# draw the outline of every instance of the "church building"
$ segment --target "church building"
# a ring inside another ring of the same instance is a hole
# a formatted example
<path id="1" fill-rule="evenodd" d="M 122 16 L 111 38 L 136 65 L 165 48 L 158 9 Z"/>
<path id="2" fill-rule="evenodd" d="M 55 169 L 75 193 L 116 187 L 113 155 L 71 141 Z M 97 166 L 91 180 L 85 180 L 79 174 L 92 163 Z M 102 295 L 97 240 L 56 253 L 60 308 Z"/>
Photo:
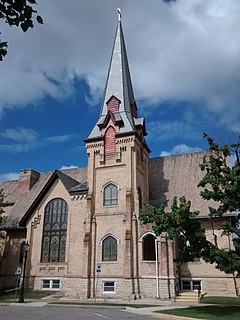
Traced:
<path id="1" fill-rule="evenodd" d="M 235 294 L 233 277 L 215 269 L 214 265 L 207 264 L 201 260 L 183 265 L 179 272 L 173 260 L 177 255 L 177 247 L 174 241 L 166 241 L 164 235 L 156 236 L 149 225 L 145 225 L 139 221 L 139 215 L 145 212 L 145 202 L 157 205 L 164 203 L 168 209 L 174 196 L 184 196 L 192 201 L 192 209 L 200 211 L 199 218 L 207 225 L 208 203 L 200 197 L 197 185 L 203 176 L 200 166 L 207 152 L 202 152 L 182 155 L 150 158 L 150 148 L 146 142 L 147 129 L 144 118 L 139 117 L 130 74 L 121 20 L 119 16 L 106 84 L 99 115 L 89 135 L 85 137 L 86 153 L 88 160 L 87 168 L 56 170 L 52 172 L 40 172 L 30 169 L 20 171 L 19 180 L 0 183 L 5 195 L 4 208 L 6 219 L 5 224 L 1 226 L 0 249 L 0 288 L 14 288 L 18 276 L 25 275 L 25 287 L 37 290 L 48 290 L 61 291 L 65 297 L 82 299 L 97 298 L 110 298 L 133 299 L 147 298 L 174 299 L 179 292 L 200 290 L 209 294 Z M 228 245 L 228 240 L 222 237 L 222 245 Z M 209 238 L 212 236 L 209 228 Z"/>

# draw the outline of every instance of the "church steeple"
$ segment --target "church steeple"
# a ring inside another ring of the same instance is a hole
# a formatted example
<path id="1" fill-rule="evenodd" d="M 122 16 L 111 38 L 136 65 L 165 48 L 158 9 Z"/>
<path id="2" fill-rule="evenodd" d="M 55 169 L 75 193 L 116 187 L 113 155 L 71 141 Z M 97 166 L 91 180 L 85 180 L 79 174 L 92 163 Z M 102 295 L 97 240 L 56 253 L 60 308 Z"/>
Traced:
<path id="1" fill-rule="evenodd" d="M 125 134 L 138 131 L 139 128 L 142 127 L 144 136 L 146 133 L 144 119 L 142 118 L 137 118 L 137 108 L 134 96 L 128 62 L 122 26 L 120 9 L 118 9 L 118 22 L 111 58 L 102 104 L 100 114 L 97 122 L 87 139 L 88 140 L 103 138 L 104 133 L 103 129 L 107 123 L 110 116 L 119 128 L 117 134 Z"/>

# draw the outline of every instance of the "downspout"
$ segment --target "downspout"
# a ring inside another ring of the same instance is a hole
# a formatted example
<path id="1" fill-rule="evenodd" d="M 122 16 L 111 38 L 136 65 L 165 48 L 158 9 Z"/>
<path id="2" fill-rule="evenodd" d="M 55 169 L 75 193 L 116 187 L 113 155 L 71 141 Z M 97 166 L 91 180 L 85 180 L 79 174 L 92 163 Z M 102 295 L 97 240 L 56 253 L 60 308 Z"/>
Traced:
<path id="1" fill-rule="evenodd" d="M 135 288 L 134 273 L 134 255 L 133 236 L 133 219 L 134 201 L 134 187 L 133 183 L 134 175 L 133 169 L 134 161 L 133 157 L 134 147 L 131 147 L 131 198 L 130 203 L 131 217 L 130 215 L 131 223 L 131 231 L 130 250 L 130 269 L 132 285 L 132 293 L 135 300 L 136 298 Z"/>
<path id="2" fill-rule="evenodd" d="M 136 216 L 135 221 L 135 222 L 136 240 L 135 238 L 136 246 L 136 270 L 137 290 L 138 298 L 141 299 L 140 287 L 139 276 L 139 259 L 138 242 L 138 221 Z"/>
<path id="3" fill-rule="evenodd" d="M 156 262 L 155 260 L 156 274 L 156 296 L 159 300 L 159 275 L 158 260 L 158 240 L 156 237 L 155 242 L 155 254 Z"/>
<path id="4" fill-rule="evenodd" d="M 93 292 L 93 298 L 97 299 L 96 298 L 96 294 L 97 296 L 96 289 L 96 231 L 97 227 L 96 218 L 94 218 L 96 217 L 92 218 L 92 222 L 93 228 L 92 226 L 93 234 L 92 232 L 93 244 L 94 248 L 93 249 L 93 262 L 92 266 L 93 282 L 93 288 L 92 286 Z"/>
<path id="5" fill-rule="evenodd" d="M 92 274 L 91 270 L 92 262 L 92 253 L 94 249 L 95 251 L 95 244 L 93 249 L 92 247 L 93 242 L 92 235 L 92 228 L 93 218 L 95 211 L 95 152 L 93 152 L 93 160 L 92 171 L 93 169 L 92 176 L 92 180 L 93 178 L 92 185 L 91 203 L 91 207 L 90 209 L 91 213 L 90 220 L 90 228 L 89 233 L 90 233 L 89 237 L 88 246 L 88 260 L 87 277 L 88 281 L 87 286 L 87 297 L 88 299 L 91 298 L 91 278 Z M 94 285 L 95 283 L 95 273 L 93 273 L 94 278 L 93 280 Z"/>

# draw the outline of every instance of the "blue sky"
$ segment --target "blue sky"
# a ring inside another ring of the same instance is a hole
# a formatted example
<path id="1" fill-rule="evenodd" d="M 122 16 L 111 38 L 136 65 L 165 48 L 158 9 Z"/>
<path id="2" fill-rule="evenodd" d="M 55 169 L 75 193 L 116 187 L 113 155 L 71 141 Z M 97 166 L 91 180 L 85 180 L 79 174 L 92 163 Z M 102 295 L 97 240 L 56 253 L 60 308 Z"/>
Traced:
<path id="1" fill-rule="evenodd" d="M 159 0 L 123 0 L 119 1 L 77 0 L 62 1 L 56 0 L 39 0 L 38 10 L 44 19 L 44 26 L 37 26 L 24 35 L 20 30 L 0 25 L 2 33 L 1 39 L 9 41 L 9 51 L 6 59 L 0 65 L 0 181 L 17 178 L 20 169 L 33 168 L 39 172 L 74 166 L 87 166 L 87 159 L 83 140 L 87 137 L 98 116 L 109 64 L 117 20 L 117 6 L 122 8 L 122 20 L 134 90 L 140 115 L 145 116 L 148 133 L 147 141 L 153 156 L 187 153 L 207 149 L 207 144 L 202 138 L 203 132 L 207 132 L 219 141 L 236 141 L 240 131 L 240 42 L 239 36 L 240 24 L 240 0 L 208 0 L 178 0 L 167 3 Z"/>

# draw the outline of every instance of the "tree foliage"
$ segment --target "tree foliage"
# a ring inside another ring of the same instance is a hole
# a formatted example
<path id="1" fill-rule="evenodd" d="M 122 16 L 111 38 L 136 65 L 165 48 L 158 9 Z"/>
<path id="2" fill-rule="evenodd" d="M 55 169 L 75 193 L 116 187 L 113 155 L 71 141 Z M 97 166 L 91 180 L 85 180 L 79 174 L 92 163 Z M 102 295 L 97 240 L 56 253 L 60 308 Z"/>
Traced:
<path id="1" fill-rule="evenodd" d="M 3 19 L 9 26 L 13 26 L 20 27 L 25 33 L 29 28 L 33 28 L 34 24 L 34 20 L 41 24 L 44 22 L 41 16 L 37 15 L 37 11 L 32 8 L 36 4 L 36 0 L 0 0 L 0 19 Z M 2 42 L 0 41 L 0 60 L 1 62 L 7 53 L 7 47 L 8 45 L 6 41 Z"/>
<path id="2" fill-rule="evenodd" d="M 166 233 L 165 236 L 166 240 L 171 240 L 178 239 L 179 256 L 174 260 L 180 265 L 185 262 L 194 261 L 194 259 L 199 258 L 204 255 L 206 250 L 209 250 L 210 243 L 206 240 L 205 230 L 200 221 L 194 218 L 198 215 L 198 211 L 191 211 L 191 202 L 187 201 L 185 197 L 178 198 L 174 196 L 170 212 L 167 212 L 163 204 L 158 207 L 146 204 L 147 214 L 143 214 L 138 218 L 145 223 L 152 223 L 153 229 L 157 236 L 162 233 Z"/>
<path id="3" fill-rule="evenodd" d="M 156 235 L 166 232 L 166 239 L 178 239 L 179 247 L 179 257 L 175 260 L 180 264 L 202 257 L 207 263 L 215 263 L 216 268 L 228 274 L 240 275 L 240 226 L 239 222 L 240 196 L 240 144 L 225 144 L 221 145 L 214 142 L 213 138 L 204 133 L 204 138 L 208 140 L 210 151 L 210 155 L 206 156 L 202 164 L 202 170 L 206 171 L 205 175 L 198 185 L 199 187 L 203 188 L 200 193 L 203 199 L 215 201 L 216 206 L 210 206 L 209 211 L 208 220 L 212 226 L 212 230 L 214 237 L 214 241 L 210 242 L 206 238 L 204 227 L 197 218 L 197 213 L 190 210 L 191 203 L 184 198 L 174 198 L 170 212 L 165 212 L 164 206 L 156 207 L 147 204 L 147 215 L 140 215 L 140 220 L 146 223 L 152 223 Z M 223 222 L 220 227 L 221 235 L 229 237 L 229 248 L 222 248 L 220 245 L 212 223 L 216 219 Z M 236 160 L 232 168 L 229 164 L 229 158 L 232 153 L 235 155 Z"/>
<path id="4" fill-rule="evenodd" d="M 208 141 L 211 153 L 210 158 L 205 158 L 201 168 L 206 171 L 206 174 L 197 186 L 204 188 L 200 193 L 204 200 L 213 200 L 218 202 L 219 206 L 216 208 L 210 207 L 210 216 L 221 216 L 225 213 L 230 212 L 239 211 L 240 205 L 240 157 L 240 143 L 232 144 L 224 144 L 222 145 L 215 143 L 213 139 L 205 133 L 204 136 Z M 229 164 L 229 158 L 232 152 L 236 157 L 236 160 L 232 168 Z"/>
<path id="5" fill-rule="evenodd" d="M 209 217 L 212 222 L 216 218 L 226 218 L 229 213 L 235 214 L 232 218 L 227 220 L 223 219 L 224 221 L 220 227 L 222 234 L 229 237 L 229 239 L 233 239 L 233 246 L 230 245 L 228 249 L 219 247 L 218 243 L 218 239 L 215 235 L 214 249 L 211 255 L 205 257 L 206 262 L 216 263 L 216 267 L 222 271 L 229 274 L 231 273 L 240 275 L 240 224 L 239 226 L 240 203 L 240 143 L 230 144 L 219 144 L 214 141 L 213 138 L 205 133 L 203 137 L 207 139 L 211 153 L 210 157 L 204 159 L 202 166 L 202 169 L 206 171 L 205 175 L 198 185 L 198 186 L 204 188 L 200 193 L 204 200 L 213 200 L 218 203 L 218 207 L 209 206 Z M 235 155 L 235 163 L 231 167 L 229 163 L 229 158 L 231 154 Z"/>

